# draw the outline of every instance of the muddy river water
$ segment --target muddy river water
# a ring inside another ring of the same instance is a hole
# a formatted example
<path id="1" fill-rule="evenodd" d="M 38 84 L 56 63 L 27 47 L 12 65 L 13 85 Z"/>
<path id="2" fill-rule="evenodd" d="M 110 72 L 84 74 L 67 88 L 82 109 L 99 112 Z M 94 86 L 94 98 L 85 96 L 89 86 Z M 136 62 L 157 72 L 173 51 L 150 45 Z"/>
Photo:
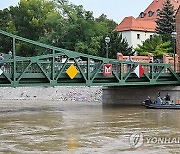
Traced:
<path id="1" fill-rule="evenodd" d="M 110 108 L 103 108 L 101 103 L 79 102 L 41 101 L 27 101 L 23 100 L 11 101 L 0 101 L 0 153 L 33 153 L 37 154 L 40 153 L 85 154 L 94 153 L 101 154 L 126 154 L 130 153 L 145 154 L 160 153 L 164 154 L 179 153 L 180 149 L 180 110 L 160 110 L 146 109 L 140 106 L 125 106 Z"/>

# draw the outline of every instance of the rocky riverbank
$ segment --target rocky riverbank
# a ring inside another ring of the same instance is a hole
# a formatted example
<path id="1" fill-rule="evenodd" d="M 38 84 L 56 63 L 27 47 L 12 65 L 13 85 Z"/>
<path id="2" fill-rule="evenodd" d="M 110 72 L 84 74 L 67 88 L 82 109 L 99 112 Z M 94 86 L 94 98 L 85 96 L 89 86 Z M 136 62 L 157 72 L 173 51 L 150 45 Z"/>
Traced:
<path id="1" fill-rule="evenodd" d="M 3 100 L 51 100 L 70 101 L 79 101 L 84 102 L 82 101 L 95 102 L 102 102 L 102 87 L 19 87 L 15 88 L 5 87 L 1 87 L 0 90 L 0 99 Z"/>

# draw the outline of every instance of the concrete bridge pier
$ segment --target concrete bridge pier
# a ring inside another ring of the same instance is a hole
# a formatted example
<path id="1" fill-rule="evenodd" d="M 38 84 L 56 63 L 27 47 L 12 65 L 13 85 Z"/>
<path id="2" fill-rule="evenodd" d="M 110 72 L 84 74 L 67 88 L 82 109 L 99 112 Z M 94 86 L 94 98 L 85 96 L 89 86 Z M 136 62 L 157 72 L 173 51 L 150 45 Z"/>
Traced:
<path id="1" fill-rule="evenodd" d="M 162 98 L 165 97 L 166 93 L 169 93 L 171 97 L 171 100 L 173 100 L 173 102 L 177 102 L 178 104 L 178 99 L 180 102 L 180 86 L 166 86 L 162 85 L 160 86 L 131 86 L 117 87 L 113 87 L 103 88 L 103 94 L 102 96 L 103 106 L 107 106 L 124 105 L 140 105 L 142 101 L 146 99 L 148 95 L 149 96 L 150 96 L 152 100 L 155 100 L 158 94 L 159 91 Z"/>

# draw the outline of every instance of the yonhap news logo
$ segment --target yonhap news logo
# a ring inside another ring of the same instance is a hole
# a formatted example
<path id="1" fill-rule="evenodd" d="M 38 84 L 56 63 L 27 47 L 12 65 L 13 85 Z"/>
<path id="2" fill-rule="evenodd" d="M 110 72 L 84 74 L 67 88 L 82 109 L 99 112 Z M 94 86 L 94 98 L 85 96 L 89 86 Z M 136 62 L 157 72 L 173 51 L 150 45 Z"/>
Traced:
<path id="1" fill-rule="evenodd" d="M 141 132 L 135 132 L 130 136 L 129 141 L 132 148 L 137 148 L 143 145 L 143 133 Z"/>
<path id="2" fill-rule="evenodd" d="M 152 136 L 144 137 L 144 136 L 142 132 L 134 132 L 134 133 L 130 135 L 129 139 L 129 143 L 132 148 L 137 148 L 142 146 L 144 144 L 142 143 L 151 144 L 160 144 L 158 145 L 162 144 L 160 145 L 175 144 L 180 144 L 180 137 L 169 137 L 165 136 L 165 137 Z"/>

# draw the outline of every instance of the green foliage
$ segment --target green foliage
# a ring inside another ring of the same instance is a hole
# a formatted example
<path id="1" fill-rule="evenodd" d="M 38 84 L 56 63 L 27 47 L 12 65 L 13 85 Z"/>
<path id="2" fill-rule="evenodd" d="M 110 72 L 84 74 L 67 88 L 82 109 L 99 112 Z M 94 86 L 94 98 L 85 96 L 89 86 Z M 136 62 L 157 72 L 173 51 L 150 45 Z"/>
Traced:
<path id="1" fill-rule="evenodd" d="M 138 45 L 138 48 L 134 49 L 141 55 L 147 55 L 149 53 L 153 53 L 156 49 L 156 48 L 158 45 L 163 43 L 162 38 L 162 37 L 157 35 L 153 35 L 152 38 L 150 38 L 144 41 L 142 45 Z"/>
<path id="2" fill-rule="evenodd" d="M 12 18 L 10 14 L 8 9 L 7 8 L 3 10 L 0 10 L 0 29 L 4 30 L 8 32 L 10 32 L 16 34 L 17 32 L 15 27 L 14 22 L 12 22 L 11 18 L 12 20 Z M 0 51 L 6 53 L 12 49 L 12 40 L 9 38 L 4 36 L 0 36 Z"/>
<path id="3" fill-rule="evenodd" d="M 49 12 L 53 12 L 55 10 L 55 6 L 53 2 L 44 0 L 20 0 L 20 1 L 19 5 L 13 8 L 11 8 L 11 14 L 13 18 L 14 19 L 12 19 L 18 31 L 18 35 L 23 36 L 23 37 L 35 40 L 38 40 L 40 36 L 44 35 L 45 27 L 45 22 L 47 18 L 47 15 L 49 15 Z"/>
<path id="4" fill-rule="evenodd" d="M 175 12 L 174 7 L 171 3 L 170 0 L 166 0 L 164 4 L 163 5 L 162 11 L 161 9 L 159 15 L 159 16 L 157 20 L 156 21 L 157 25 L 156 29 L 156 33 L 162 35 L 163 41 L 167 41 L 171 39 L 171 33 L 175 31 Z"/>
<path id="5" fill-rule="evenodd" d="M 113 20 L 107 19 L 107 16 L 103 14 L 98 18 L 95 19 L 93 16 L 93 12 L 84 10 L 83 6 L 81 5 L 78 6 L 70 3 L 68 0 L 20 0 L 19 4 L 15 7 L 11 7 L 8 9 L 0 10 L 0 17 L 1 15 L 0 23 L 1 29 L 5 30 L 14 34 L 37 41 L 63 48 L 84 53 L 100 56 L 100 55 L 104 57 L 105 49 L 104 39 L 109 33 L 111 38 L 110 49 L 109 57 L 116 57 L 116 52 L 121 52 L 127 55 L 131 48 L 129 48 L 127 43 L 118 33 L 112 32 L 117 25 Z M 16 42 L 17 54 L 21 56 L 31 56 L 49 53 L 50 51 L 20 42 Z M 0 49 L 6 50 L 7 53 L 13 47 L 9 45 L 12 44 L 11 40 L 0 38 L 0 44 L 7 44 L 2 47 L 0 45 Z"/>
<path id="6" fill-rule="evenodd" d="M 152 38 L 150 38 L 145 41 L 144 41 L 142 45 L 138 45 L 138 48 L 134 49 L 139 52 L 137 53 L 140 55 L 149 55 L 147 54 L 151 53 L 153 54 L 155 58 L 159 58 L 163 56 L 162 55 L 165 53 L 170 54 L 174 51 L 173 50 L 171 46 L 171 42 L 170 41 L 164 42 L 163 43 L 162 37 L 157 35 L 153 35 Z"/>
<path id="7" fill-rule="evenodd" d="M 103 14 L 97 18 L 96 17 L 96 21 L 102 25 L 107 26 L 105 27 L 109 27 L 110 30 L 114 30 L 114 29 L 117 25 L 117 23 L 116 23 L 112 20 L 106 18 L 108 17 L 104 14 Z M 110 31 L 110 32 L 111 32 L 112 31 Z"/>
<path id="8" fill-rule="evenodd" d="M 92 37 L 90 41 L 82 42 L 80 42 L 76 43 L 75 50 L 76 51 L 84 53 L 98 56 L 99 55 L 97 51 L 100 51 L 101 49 L 100 40 L 101 42 L 101 37 L 100 37 L 96 36 L 98 37 Z"/>
<path id="9" fill-rule="evenodd" d="M 126 40 L 122 38 L 122 34 L 120 34 L 116 31 L 112 31 L 109 35 L 110 39 L 111 39 L 109 45 L 108 43 L 109 48 L 108 57 L 111 58 L 116 58 L 117 52 L 119 52 L 123 54 L 123 55 L 127 55 L 131 54 L 132 48 L 131 46 L 130 48 Z M 103 39 L 101 41 L 101 47 L 102 49 L 100 53 L 98 54 L 100 55 L 104 57 L 105 57 L 106 53 L 106 45 L 104 40 L 105 38 L 104 36 Z"/>
<path id="10" fill-rule="evenodd" d="M 169 41 L 165 42 L 157 46 L 157 47 L 154 54 L 158 56 L 156 57 L 162 57 L 162 55 L 166 53 L 167 54 L 172 55 L 173 49 L 171 45 L 171 43 L 172 42 Z"/>

